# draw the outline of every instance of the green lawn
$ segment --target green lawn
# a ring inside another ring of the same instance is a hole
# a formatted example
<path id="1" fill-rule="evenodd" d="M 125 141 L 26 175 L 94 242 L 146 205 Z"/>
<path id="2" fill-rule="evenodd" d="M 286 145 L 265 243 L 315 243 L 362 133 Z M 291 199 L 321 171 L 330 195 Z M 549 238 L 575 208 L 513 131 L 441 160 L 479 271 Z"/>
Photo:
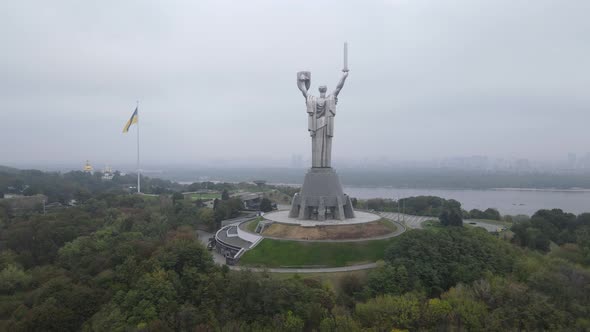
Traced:
<path id="1" fill-rule="evenodd" d="M 219 193 L 204 193 L 200 194 L 191 194 L 190 196 L 190 200 L 199 200 L 197 199 L 204 200 L 208 200 L 219 199 L 221 198 L 221 194 Z"/>
<path id="2" fill-rule="evenodd" d="M 259 217 L 249 222 L 248 222 L 244 225 L 246 230 L 252 233 L 254 233 L 256 232 L 256 228 L 261 220 L 263 220 L 263 217 Z"/>
<path id="3" fill-rule="evenodd" d="M 254 249 L 247 251 L 240 260 L 240 264 L 250 266 L 279 267 L 336 267 L 367 263 L 378 261 L 383 259 L 385 250 L 396 238 L 391 239 L 357 242 L 308 242 L 286 241 L 267 239 L 262 240 Z"/>
<path id="4" fill-rule="evenodd" d="M 394 232 L 397 230 L 397 226 L 392 222 L 389 219 L 383 218 L 378 221 L 379 224 L 384 225 L 392 232 Z"/>

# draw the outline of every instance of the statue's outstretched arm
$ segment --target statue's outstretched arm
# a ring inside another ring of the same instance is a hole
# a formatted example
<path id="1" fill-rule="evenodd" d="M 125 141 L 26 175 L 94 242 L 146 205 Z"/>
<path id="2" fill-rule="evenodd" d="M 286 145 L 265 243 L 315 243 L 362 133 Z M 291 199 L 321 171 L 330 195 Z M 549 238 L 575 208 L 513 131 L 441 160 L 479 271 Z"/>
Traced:
<path id="1" fill-rule="evenodd" d="M 348 71 L 344 71 L 343 75 L 337 85 L 333 93 L 334 96 L 337 97 L 344 85 L 346 79 L 348 75 Z"/>
<path id="2" fill-rule="evenodd" d="M 304 82 L 299 82 L 298 85 L 298 87 L 302 93 L 305 98 L 307 99 L 307 90 L 305 86 Z"/>

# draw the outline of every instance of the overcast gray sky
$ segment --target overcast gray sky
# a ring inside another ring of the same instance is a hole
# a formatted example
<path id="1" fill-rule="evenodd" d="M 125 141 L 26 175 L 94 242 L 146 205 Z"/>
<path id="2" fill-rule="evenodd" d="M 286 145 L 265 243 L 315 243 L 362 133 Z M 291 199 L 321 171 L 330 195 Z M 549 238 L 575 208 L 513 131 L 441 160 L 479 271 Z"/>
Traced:
<path id="1" fill-rule="evenodd" d="M 1 1 L 0 7 L 0 164 L 55 162 L 133 163 L 135 159 L 135 127 L 127 134 L 120 133 L 139 98 L 143 161 L 150 163 L 192 164 L 214 159 L 255 159 L 288 160 L 294 154 L 309 156 L 310 145 L 304 101 L 296 86 L 296 71 L 311 70 L 313 92 L 324 83 L 332 90 L 342 71 L 342 41 L 349 41 L 350 76 L 339 98 L 333 154 L 335 161 L 386 157 L 394 160 L 425 159 L 477 154 L 501 157 L 564 158 L 567 151 L 590 152 L 590 96 L 590 0 L 549 1 L 543 0 L 439 1 L 401 0 L 379 1 L 94 1 Z"/>

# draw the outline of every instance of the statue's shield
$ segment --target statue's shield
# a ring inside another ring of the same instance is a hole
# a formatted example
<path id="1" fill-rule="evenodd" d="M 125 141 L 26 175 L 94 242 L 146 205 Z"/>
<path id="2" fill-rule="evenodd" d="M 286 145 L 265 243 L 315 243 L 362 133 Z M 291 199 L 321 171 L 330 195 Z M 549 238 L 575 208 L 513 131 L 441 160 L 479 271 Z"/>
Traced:
<path id="1" fill-rule="evenodd" d="M 298 84 L 305 84 L 306 90 L 309 90 L 310 86 L 311 74 L 311 72 L 307 71 L 301 71 L 297 73 L 297 76 Z"/>

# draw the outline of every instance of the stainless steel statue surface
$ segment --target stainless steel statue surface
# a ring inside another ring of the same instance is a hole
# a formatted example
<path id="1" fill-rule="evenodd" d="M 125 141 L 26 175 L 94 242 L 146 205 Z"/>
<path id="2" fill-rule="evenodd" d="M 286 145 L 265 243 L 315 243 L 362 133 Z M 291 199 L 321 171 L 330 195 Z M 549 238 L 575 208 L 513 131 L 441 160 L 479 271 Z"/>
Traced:
<path id="1" fill-rule="evenodd" d="M 331 156 L 332 140 L 334 133 L 334 119 L 338 97 L 348 75 L 347 56 L 347 44 L 344 43 L 344 61 L 343 74 L 334 91 L 327 95 L 327 86 L 319 86 L 320 96 L 313 96 L 308 93 L 310 87 L 311 73 L 307 71 L 297 72 L 297 84 L 306 100 L 308 119 L 308 129 L 312 138 L 312 167 L 306 174 L 300 191 L 293 198 L 289 217 L 304 220 L 317 220 L 322 221 L 330 219 L 343 220 L 349 218 L 354 218 L 355 214 L 349 197 L 343 191 L 338 175 L 331 167 Z"/>
<path id="2" fill-rule="evenodd" d="M 333 92 L 327 95 L 327 87 L 323 85 L 319 87 L 319 96 L 314 96 L 309 94 L 309 90 L 311 78 L 311 73 L 307 71 L 297 72 L 297 86 L 301 91 L 306 100 L 307 111 L 308 115 L 308 130 L 312 138 L 312 167 L 319 168 L 331 167 L 331 160 L 332 138 L 334 134 L 334 118 L 336 114 L 336 107 L 338 100 L 338 96 L 345 83 L 349 70 L 347 67 L 347 49 L 345 43 L 345 61 L 342 76 Z"/>

